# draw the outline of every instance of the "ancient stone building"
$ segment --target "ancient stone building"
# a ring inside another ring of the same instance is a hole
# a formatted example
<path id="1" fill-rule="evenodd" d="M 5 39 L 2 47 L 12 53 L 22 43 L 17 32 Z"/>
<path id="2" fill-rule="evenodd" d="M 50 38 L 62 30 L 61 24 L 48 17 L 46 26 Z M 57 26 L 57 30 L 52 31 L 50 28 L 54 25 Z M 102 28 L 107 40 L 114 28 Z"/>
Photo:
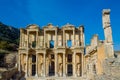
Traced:
<path id="1" fill-rule="evenodd" d="M 103 16 L 102 14 L 103 20 L 103 25 L 105 37 L 105 40 L 100 40 L 98 39 L 98 35 L 94 35 L 92 39 L 90 45 L 86 46 L 83 44 L 85 43 L 84 38 L 84 27 L 82 26 L 76 28 L 74 25 L 68 24 L 65 25 L 61 28 L 51 25 L 53 24 L 48 24 L 48 25 L 42 28 L 41 28 L 37 25 L 34 24 L 30 25 L 27 26 L 26 29 L 20 29 L 20 36 L 19 55 L 19 71 L 21 71 L 25 72 L 25 76 L 27 79 L 28 80 L 47 79 L 47 78 L 51 77 L 58 80 L 59 79 L 64 80 L 72 77 L 72 79 L 85 80 L 93 80 L 95 79 L 95 75 L 100 75 L 104 73 L 103 66 L 103 61 L 108 58 L 114 58 L 114 54 L 112 37 L 112 33 L 110 23 L 110 11 L 109 9 L 105 10 L 107 9 L 103 10 Z"/>

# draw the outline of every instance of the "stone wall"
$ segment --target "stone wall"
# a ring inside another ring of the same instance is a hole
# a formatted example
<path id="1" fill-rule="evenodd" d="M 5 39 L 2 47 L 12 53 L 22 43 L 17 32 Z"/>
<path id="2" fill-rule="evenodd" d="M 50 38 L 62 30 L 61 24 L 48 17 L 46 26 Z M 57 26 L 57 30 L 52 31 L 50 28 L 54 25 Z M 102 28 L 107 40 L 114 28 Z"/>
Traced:
<path id="1" fill-rule="evenodd" d="M 103 74 L 98 76 L 98 75 L 95 76 L 95 80 L 120 80 L 120 58 L 111 58 L 104 60 L 103 64 L 103 68 L 104 72 Z"/>

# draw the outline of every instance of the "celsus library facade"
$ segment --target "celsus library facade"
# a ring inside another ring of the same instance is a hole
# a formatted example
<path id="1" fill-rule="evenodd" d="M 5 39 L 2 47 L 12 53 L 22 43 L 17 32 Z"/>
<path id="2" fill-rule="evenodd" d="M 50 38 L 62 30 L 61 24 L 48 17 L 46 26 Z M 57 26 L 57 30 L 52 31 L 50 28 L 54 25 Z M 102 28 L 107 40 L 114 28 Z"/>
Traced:
<path id="1" fill-rule="evenodd" d="M 110 10 L 108 9 L 104 9 L 102 13 L 103 28 L 104 32 L 105 40 L 99 40 L 97 35 L 96 34 L 92 37 L 90 45 L 85 46 L 85 39 L 84 26 L 82 25 L 78 27 L 73 26 L 75 25 L 67 24 L 65 25 L 60 28 L 51 24 L 48 24 L 48 25 L 41 28 L 37 25 L 33 24 L 27 26 L 25 29 L 21 28 L 20 31 L 20 35 L 19 54 L 18 67 L 19 71 L 24 72 L 27 80 L 39 80 L 44 79 L 42 80 L 52 77 L 52 79 L 56 80 L 57 79 L 64 80 L 72 77 L 72 79 L 85 80 L 83 79 L 90 80 L 88 79 L 93 79 L 94 75 L 99 75 L 103 73 L 104 72 L 102 63 L 104 59 L 114 57 L 112 36 L 112 32 L 110 24 Z"/>

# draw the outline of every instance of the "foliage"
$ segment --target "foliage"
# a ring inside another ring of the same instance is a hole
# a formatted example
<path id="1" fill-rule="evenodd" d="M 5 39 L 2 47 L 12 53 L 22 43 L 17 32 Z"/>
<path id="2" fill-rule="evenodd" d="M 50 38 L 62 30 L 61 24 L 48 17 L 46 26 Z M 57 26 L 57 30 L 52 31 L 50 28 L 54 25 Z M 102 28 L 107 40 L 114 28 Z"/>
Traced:
<path id="1" fill-rule="evenodd" d="M 0 22 L 0 49 L 11 51 L 16 51 L 18 47 L 19 43 L 19 36 L 20 32 L 19 29 L 6 25 Z"/>

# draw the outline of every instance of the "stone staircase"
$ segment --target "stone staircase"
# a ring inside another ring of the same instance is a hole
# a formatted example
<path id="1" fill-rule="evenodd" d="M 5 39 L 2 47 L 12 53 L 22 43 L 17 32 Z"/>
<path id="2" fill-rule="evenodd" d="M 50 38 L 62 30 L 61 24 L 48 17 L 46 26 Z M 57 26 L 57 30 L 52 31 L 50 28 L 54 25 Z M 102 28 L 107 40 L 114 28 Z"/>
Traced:
<path id="1" fill-rule="evenodd" d="M 86 80 L 81 77 L 28 77 L 30 78 L 26 78 L 26 80 Z"/>

